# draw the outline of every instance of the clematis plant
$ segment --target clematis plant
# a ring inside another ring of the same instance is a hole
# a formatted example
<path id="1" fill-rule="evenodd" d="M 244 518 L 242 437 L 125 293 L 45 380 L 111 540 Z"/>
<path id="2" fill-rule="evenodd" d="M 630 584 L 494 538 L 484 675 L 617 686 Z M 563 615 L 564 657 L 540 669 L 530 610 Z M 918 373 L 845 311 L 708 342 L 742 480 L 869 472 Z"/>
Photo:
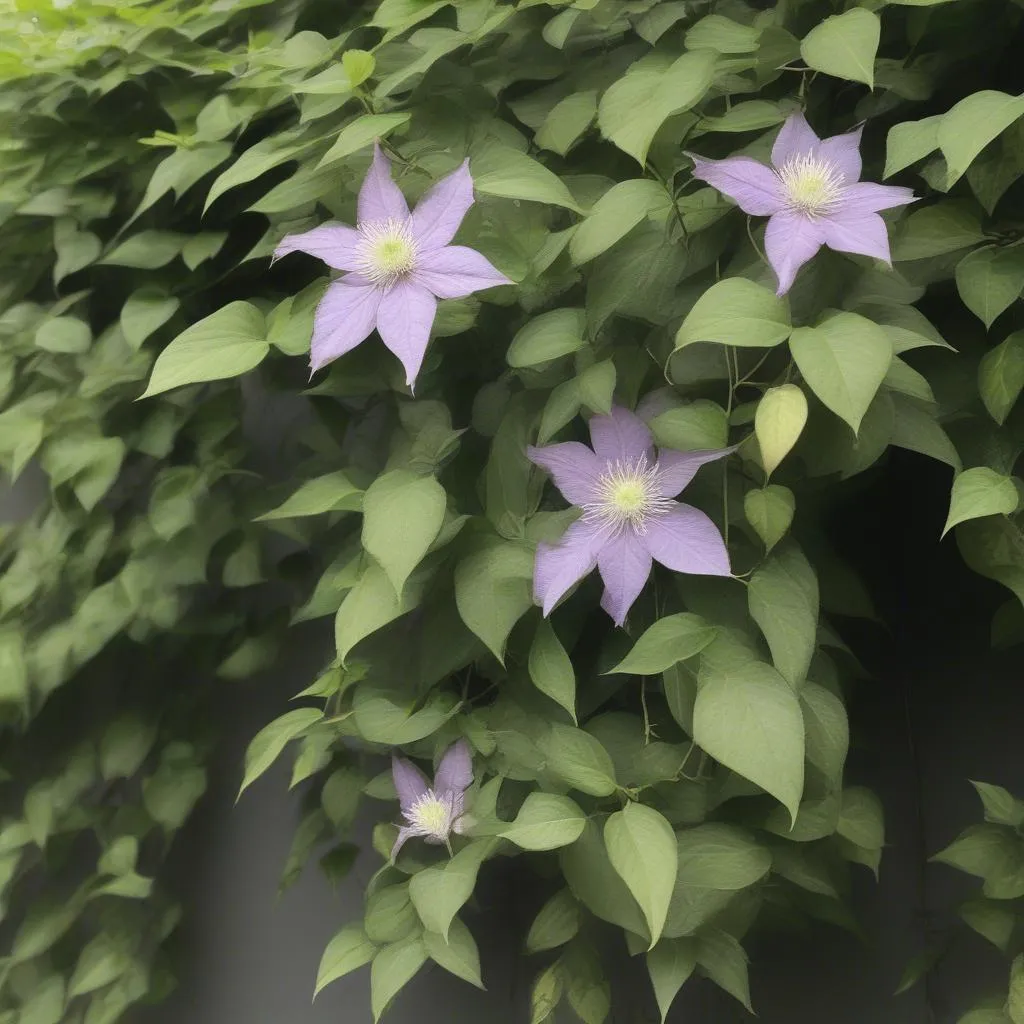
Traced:
<path id="1" fill-rule="evenodd" d="M 667 449 L 655 450 L 650 430 L 638 416 L 623 407 L 614 407 L 609 415 L 594 416 L 589 422 L 592 449 L 577 441 L 527 449 L 530 460 L 547 470 L 565 498 L 584 512 L 556 545 L 541 543 L 537 549 L 534 574 L 534 594 L 546 617 L 569 589 L 597 566 L 605 587 L 601 606 L 621 626 L 648 578 L 655 560 L 671 569 L 685 573 L 727 576 L 731 571 L 725 542 L 711 519 L 700 510 L 673 500 L 689 483 L 702 465 L 728 455 L 733 449 L 681 452 Z"/>
<path id="2" fill-rule="evenodd" d="M 472 760 L 469 747 L 465 740 L 459 740 L 446 750 L 439 764 L 432 785 L 410 760 L 392 756 L 392 776 L 399 798 L 402 814 L 407 824 L 401 827 L 392 850 L 392 860 L 396 857 L 401 848 L 410 837 L 421 836 L 429 843 L 446 845 L 452 832 L 461 833 L 465 822 L 464 815 L 464 793 L 472 781 Z"/>
<path id="3" fill-rule="evenodd" d="M 424 358 L 439 299 L 461 298 L 483 289 L 512 283 L 475 249 L 449 244 L 474 201 L 472 180 L 467 161 L 427 192 L 411 215 L 406 200 L 392 178 L 390 163 L 376 143 L 373 161 L 359 193 L 356 229 L 342 224 L 326 224 L 303 233 L 285 236 L 274 252 L 274 260 L 299 250 L 323 260 L 330 268 L 348 272 L 328 288 L 316 311 L 311 346 L 311 365 L 313 372 L 361 344 L 376 328 L 385 346 L 399 358 L 405 370 L 407 385 L 412 389 Z"/>
<path id="4" fill-rule="evenodd" d="M 770 167 L 744 155 L 715 160 L 688 153 L 695 163 L 693 174 L 733 200 L 746 214 L 770 217 L 765 232 L 765 254 L 778 279 L 778 295 L 788 292 L 799 269 L 824 245 L 838 251 L 869 256 L 890 263 L 890 250 L 886 226 L 878 211 L 911 203 L 916 198 L 909 188 L 859 181 L 862 165 L 860 151 L 861 129 L 821 140 L 800 112 L 787 118 L 773 146 Z"/>

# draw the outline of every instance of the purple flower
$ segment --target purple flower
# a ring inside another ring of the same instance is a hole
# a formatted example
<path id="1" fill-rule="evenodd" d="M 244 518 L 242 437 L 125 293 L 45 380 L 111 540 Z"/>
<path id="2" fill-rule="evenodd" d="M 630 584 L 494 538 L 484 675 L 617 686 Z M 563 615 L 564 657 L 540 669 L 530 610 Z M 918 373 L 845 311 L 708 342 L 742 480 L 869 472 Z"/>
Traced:
<path id="1" fill-rule="evenodd" d="M 678 572 L 726 576 L 731 572 L 726 547 L 714 523 L 701 511 L 672 499 L 688 485 L 701 465 L 729 454 L 733 449 L 684 452 L 654 449 L 652 437 L 645 423 L 625 408 L 614 407 L 610 415 L 592 417 L 589 424 L 593 449 L 575 441 L 528 449 L 529 459 L 549 472 L 566 500 L 582 509 L 584 514 L 568 529 L 558 545 L 538 544 L 535 564 L 534 593 L 546 616 L 571 587 L 597 566 L 605 587 L 601 605 L 619 626 L 648 579 L 653 559 Z"/>
<path id="2" fill-rule="evenodd" d="M 316 311 L 311 346 L 311 366 L 314 371 L 358 346 L 376 328 L 387 348 L 397 356 L 406 370 L 406 382 L 412 389 L 424 357 L 439 298 L 460 298 L 482 289 L 512 283 L 474 249 L 449 245 L 474 199 L 468 161 L 435 185 L 410 214 L 406 201 L 391 177 L 390 163 L 376 144 L 373 162 L 358 196 L 357 228 L 330 223 L 300 234 L 285 236 L 274 252 L 274 260 L 297 250 L 317 257 L 335 269 L 349 272 L 329 286 Z"/>
<path id="3" fill-rule="evenodd" d="M 745 213 L 770 217 L 765 232 L 765 254 L 778 279 L 777 295 L 788 292 L 800 267 L 810 260 L 822 245 L 843 252 L 866 255 L 890 263 L 890 251 L 886 227 L 878 211 L 911 203 L 916 198 L 910 189 L 859 181 L 862 165 L 859 147 L 862 129 L 820 140 L 799 112 L 788 117 L 773 146 L 771 168 L 743 155 L 716 161 L 689 154 L 695 162 L 693 174 L 734 200 Z"/>
<path id="4" fill-rule="evenodd" d="M 392 851 L 393 860 L 407 840 L 415 836 L 423 836 L 428 843 L 447 843 L 452 832 L 459 833 L 463 830 L 464 792 L 472 781 L 472 761 L 469 747 L 465 740 L 460 739 L 447 750 L 439 763 L 432 787 L 416 766 L 406 759 L 392 756 L 392 771 L 394 784 L 399 797 L 402 814 L 408 824 L 401 827 Z"/>

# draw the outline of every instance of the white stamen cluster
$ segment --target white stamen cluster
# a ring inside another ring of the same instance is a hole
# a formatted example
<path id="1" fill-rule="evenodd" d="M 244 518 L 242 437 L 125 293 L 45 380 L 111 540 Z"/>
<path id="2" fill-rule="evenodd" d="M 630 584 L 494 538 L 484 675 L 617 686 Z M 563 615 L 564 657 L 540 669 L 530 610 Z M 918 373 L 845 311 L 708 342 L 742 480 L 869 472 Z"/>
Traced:
<path id="1" fill-rule="evenodd" d="M 446 840 L 452 830 L 454 805 L 451 797 L 441 798 L 431 790 L 428 790 L 414 802 L 405 815 L 409 823 L 418 834 L 441 840 Z"/>
<path id="2" fill-rule="evenodd" d="M 808 153 L 789 158 L 776 172 L 792 209 L 812 218 L 830 213 L 841 200 L 845 191 L 843 175 L 835 164 L 812 154 Z"/>
<path id="3" fill-rule="evenodd" d="M 649 463 L 645 454 L 636 459 L 610 463 L 598 481 L 598 495 L 596 499 L 583 505 L 584 518 L 612 532 L 618 532 L 628 528 L 639 534 L 644 533 L 651 518 L 663 513 L 675 504 L 672 499 L 661 496 L 658 489 L 659 472 L 656 466 Z"/>
<path id="4" fill-rule="evenodd" d="M 419 256 L 419 247 L 408 221 L 389 219 L 361 224 L 358 228 L 363 240 L 359 255 L 359 272 L 381 287 L 391 286 L 414 270 Z"/>

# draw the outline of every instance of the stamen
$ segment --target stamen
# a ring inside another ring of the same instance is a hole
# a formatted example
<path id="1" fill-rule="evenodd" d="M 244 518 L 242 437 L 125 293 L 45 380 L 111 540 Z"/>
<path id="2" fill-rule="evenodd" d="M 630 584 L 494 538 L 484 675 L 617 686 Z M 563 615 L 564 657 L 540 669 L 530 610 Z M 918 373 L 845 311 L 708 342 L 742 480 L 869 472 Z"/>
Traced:
<path id="1" fill-rule="evenodd" d="M 845 191 L 843 175 L 835 163 L 807 153 L 793 157 L 784 163 L 776 172 L 792 208 L 812 218 L 831 212 L 841 200 Z"/>
<path id="2" fill-rule="evenodd" d="M 392 219 L 361 224 L 359 230 L 363 240 L 359 255 L 359 272 L 376 284 L 385 287 L 391 286 L 414 270 L 419 256 L 418 246 L 409 222 Z"/>
<path id="3" fill-rule="evenodd" d="M 453 809 L 451 801 L 440 798 L 432 791 L 428 789 L 410 808 L 406 816 L 411 824 L 424 834 L 439 839 L 445 839 L 451 830 Z"/>
<path id="4" fill-rule="evenodd" d="M 643 534 L 652 518 L 662 514 L 676 504 L 671 498 L 665 498 L 658 493 L 659 472 L 656 465 L 649 464 L 645 454 L 637 459 L 610 463 L 598 482 L 598 499 L 583 505 L 585 520 L 596 523 L 615 534 L 626 529 Z"/>

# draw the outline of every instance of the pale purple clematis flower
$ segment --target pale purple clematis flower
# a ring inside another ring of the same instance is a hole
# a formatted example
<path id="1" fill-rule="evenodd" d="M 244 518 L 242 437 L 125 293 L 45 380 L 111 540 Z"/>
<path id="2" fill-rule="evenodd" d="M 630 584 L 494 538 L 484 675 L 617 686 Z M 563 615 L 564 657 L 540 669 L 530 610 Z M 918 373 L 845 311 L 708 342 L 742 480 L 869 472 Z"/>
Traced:
<path id="1" fill-rule="evenodd" d="M 349 272 L 329 286 L 316 311 L 311 346 L 311 366 L 314 371 L 358 346 L 376 328 L 386 346 L 402 361 L 408 386 L 413 387 L 424 357 L 439 298 L 461 298 L 479 290 L 512 283 L 473 248 L 449 245 L 474 199 L 468 160 L 429 190 L 412 213 L 392 177 L 389 161 L 375 144 L 374 160 L 359 192 L 356 229 L 342 224 L 327 224 L 297 235 L 287 235 L 275 249 L 274 260 L 297 250 L 317 257 L 334 269 Z"/>
<path id="2" fill-rule="evenodd" d="M 656 452 L 650 431 L 638 416 L 624 408 L 614 407 L 609 415 L 594 416 L 589 423 L 593 450 L 578 441 L 528 448 L 529 459 L 549 472 L 566 500 L 583 510 L 581 518 L 571 525 L 557 545 L 538 544 L 534 574 L 534 593 L 546 616 L 572 586 L 597 567 L 605 586 L 601 605 L 619 626 L 649 578 L 653 559 L 673 570 L 695 574 L 727 576 L 731 571 L 725 543 L 711 519 L 698 509 L 672 500 L 688 485 L 701 465 L 729 454 L 734 449 L 682 452 L 665 449 Z"/>
<path id="3" fill-rule="evenodd" d="M 465 740 L 460 739 L 447 750 L 439 763 L 432 787 L 416 766 L 406 759 L 392 756 L 392 771 L 394 784 L 399 797 L 402 814 L 407 824 L 401 827 L 392 851 L 393 860 L 407 840 L 415 836 L 423 836 L 428 843 L 447 844 L 451 833 L 461 833 L 463 829 L 464 793 L 472 781 L 472 761 L 469 747 Z"/>
<path id="4" fill-rule="evenodd" d="M 695 162 L 694 175 L 734 200 L 746 214 L 770 217 L 765 232 L 765 254 L 778 279 L 777 295 L 788 292 L 800 267 L 811 259 L 823 244 L 836 251 L 865 255 L 890 263 L 890 250 L 886 226 L 878 211 L 911 203 L 916 198 L 909 188 L 858 181 L 863 167 L 859 150 L 862 129 L 820 140 L 799 112 L 787 118 L 772 148 L 772 168 L 742 155 L 714 161 L 688 153 Z"/>

